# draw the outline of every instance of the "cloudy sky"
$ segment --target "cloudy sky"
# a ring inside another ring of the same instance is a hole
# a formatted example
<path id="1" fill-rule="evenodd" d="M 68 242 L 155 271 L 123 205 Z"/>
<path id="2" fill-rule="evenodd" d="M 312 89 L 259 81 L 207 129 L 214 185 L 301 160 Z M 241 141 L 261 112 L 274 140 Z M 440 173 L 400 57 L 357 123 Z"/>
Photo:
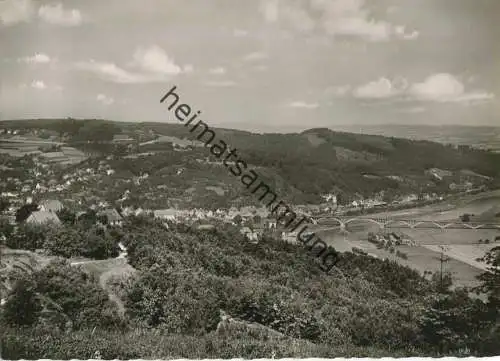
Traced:
<path id="1" fill-rule="evenodd" d="M 201 118 L 211 125 L 252 130 L 285 131 L 350 124 L 441 124 L 500 125 L 500 0 L 66 0 L 59 2 L 40 0 L 0 0 L 0 119 L 55 117 L 102 118 L 123 121 L 175 121 L 159 99 L 175 84 L 182 101 L 202 112 Z"/>

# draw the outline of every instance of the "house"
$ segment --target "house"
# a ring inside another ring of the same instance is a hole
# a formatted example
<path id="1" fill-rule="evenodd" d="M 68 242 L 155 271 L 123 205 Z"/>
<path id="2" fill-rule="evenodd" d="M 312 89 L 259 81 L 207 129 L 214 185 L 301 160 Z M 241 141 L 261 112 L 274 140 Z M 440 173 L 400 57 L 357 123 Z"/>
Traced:
<path id="1" fill-rule="evenodd" d="M 154 217 L 166 220 L 174 221 L 174 223 L 177 219 L 177 210 L 170 208 L 171 209 L 155 210 L 154 213 Z"/>
<path id="2" fill-rule="evenodd" d="M 437 168 L 431 168 L 426 171 L 426 174 L 433 176 L 436 179 L 440 181 L 444 179 L 442 178 L 454 176 L 452 175 L 454 174 L 450 171 L 444 170 Z"/>
<path id="3" fill-rule="evenodd" d="M 207 231 L 215 229 L 215 226 L 211 224 L 201 224 L 196 227 L 197 230 L 200 230 Z"/>
<path id="4" fill-rule="evenodd" d="M 334 204 L 337 204 L 337 195 L 335 194 L 329 193 L 327 194 L 321 195 L 321 196 L 326 202 L 330 202 Z"/>
<path id="5" fill-rule="evenodd" d="M 267 228 L 272 229 L 276 229 L 277 225 L 277 222 L 274 220 L 266 220 L 266 222 Z"/>
<path id="6" fill-rule="evenodd" d="M 293 244 L 297 243 L 297 232 L 282 232 L 281 236 L 282 240 L 288 243 L 292 243 Z"/>
<path id="7" fill-rule="evenodd" d="M 28 218 L 27 217 L 26 223 L 32 224 L 36 224 L 40 225 L 43 224 L 52 223 L 58 225 L 62 224 L 60 220 L 54 212 L 53 212 L 42 210 L 33 212 Z"/>
<path id="8" fill-rule="evenodd" d="M 41 211 L 45 211 L 53 213 L 56 213 L 64 208 L 63 204 L 58 200 L 45 200 L 41 202 L 40 202 L 39 206 Z"/>
<path id="9" fill-rule="evenodd" d="M 254 216 L 255 215 L 251 211 L 247 209 L 243 209 L 240 213 L 240 217 L 241 216 L 243 220 L 248 221 L 246 220 L 251 220 Z"/>
<path id="10" fill-rule="evenodd" d="M 111 209 L 107 209 L 102 211 L 98 214 L 99 216 L 106 217 L 108 224 L 112 226 L 121 226 L 123 222 L 123 219 L 116 209 L 112 208 Z"/>
<path id="11" fill-rule="evenodd" d="M 244 235 L 247 239 L 254 242 L 258 242 L 259 237 L 258 233 L 253 231 L 248 227 L 243 227 L 240 231 L 240 233 Z"/>
<path id="12" fill-rule="evenodd" d="M 113 141 L 115 143 L 125 143 L 134 142 L 134 139 L 129 137 L 128 135 L 124 134 L 116 134 L 115 136 L 114 134 Z"/>
<path id="13" fill-rule="evenodd" d="M 240 229 L 240 233 L 245 234 L 250 233 L 252 232 L 250 228 L 248 227 L 243 227 Z"/>

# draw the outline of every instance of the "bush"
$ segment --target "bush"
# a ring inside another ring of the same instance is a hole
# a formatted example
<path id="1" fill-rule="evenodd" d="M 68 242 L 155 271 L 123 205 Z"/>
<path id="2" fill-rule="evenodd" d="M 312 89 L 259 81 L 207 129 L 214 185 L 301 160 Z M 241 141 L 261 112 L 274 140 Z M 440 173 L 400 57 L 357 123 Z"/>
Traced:
<path id="1" fill-rule="evenodd" d="M 47 232 L 53 228 L 49 225 L 20 224 L 11 232 L 11 236 L 7 238 L 5 243 L 7 247 L 15 249 L 21 249 L 33 251 L 37 249 L 43 248 L 43 246 L 47 236 Z"/>
<path id="2" fill-rule="evenodd" d="M 225 359 L 240 358 L 246 359 L 269 358 L 308 358 L 317 357 L 330 358 L 342 356 L 347 357 L 379 357 L 388 356 L 389 352 L 373 347 L 357 347 L 349 344 L 337 346 L 316 345 L 307 341 L 290 339 L 262 338 L 255 334 L 243 333 L 221 337 L 214 333 L 196 337 L 176 334 L 163 334 L 155 330 L 135 329 L 124 333 L 111 331 L 105 332 L 101 330 L 85 330 L 68 333 L 61 333 L 56 330 L 28 329 L 13 329 L 9 328 L 1 330 L 2 357 L 10 360 L 25 359 L 57 359 L 61 360 L 76 359 L 84 360 L 93 358 L 97 350 L 105 360 L 146 358 L 151 359 L 183 359 L 221 358 Z M 394 357 L 413 356 L 420 356 L 424 354 L 415 350 L 391 351 L 390 355 Z"/>
<path id="3" fill-rule="evenodd" d="M 4 321 L 8 324 L 20 326 L 39 324 L 46 324 L 64 327 L 70 326 L 75 329 L 83 327 L 91 327 L 112 328 L 121 326 L 121 321 L 114 304 L 109 300 L 108 296 L 93 277 L 85 273 L 77 267 L 73 267 L 64 261 L 53 261 L 44 268 L 29 275 L 24 276 L 18 280 L 7 298 L 5 307 Z"/>
<path id="4" fill-rule="evenodd" d="M 406 260 L 407 258 L 408 260 L 408 258 L 407 254 L 398 250 L 396 253 L 396 256 Z"/>
<path id="5" fill-rule="evenodd" d="M 117 243 L 109 233 L 104 229 L 97 226 L 93 226 L 89 228 L 69 227 L 61 227 L 53 228 L 47 236 L 47 240 L 44 242 L 43 247 L 48 250 L 51 254 L 67 258 L 76 257 L 86 257 L 94 259 L 105 259 L 115 257 L 119 254 L 119 248 Z"/>

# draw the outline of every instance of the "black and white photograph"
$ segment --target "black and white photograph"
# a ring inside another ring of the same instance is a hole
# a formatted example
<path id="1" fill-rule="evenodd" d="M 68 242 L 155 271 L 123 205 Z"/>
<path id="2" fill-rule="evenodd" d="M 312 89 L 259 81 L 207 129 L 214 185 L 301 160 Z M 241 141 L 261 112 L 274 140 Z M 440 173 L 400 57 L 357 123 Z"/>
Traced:
<path id="1" fill-rule="evenodd" d="M 500 357 L 500 0 L 0 0 L 0 360 L 158 360 L 394 358 Z"/>

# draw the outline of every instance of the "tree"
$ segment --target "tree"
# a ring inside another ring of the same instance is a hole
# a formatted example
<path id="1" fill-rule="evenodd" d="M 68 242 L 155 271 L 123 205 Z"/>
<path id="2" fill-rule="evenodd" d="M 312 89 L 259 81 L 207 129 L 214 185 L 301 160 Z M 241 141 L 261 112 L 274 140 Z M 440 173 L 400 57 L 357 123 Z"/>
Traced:
<path id="1" fill-rule="evenodd" d="M 81 215 L 77 218 L 77 221 L 82 224 L 88 226 L 94 225 L 97 223 L 98 219 L 97 214 L 95 210 L 88 210 L 87 212 Z"/>
<path id="2" fill-rule="evenodd" d="M 37 289 L 37 291 L 57 309 L 59 313 L 69 320 L 76 328 L 87 327 L 111 327 L 119 324 L 120 319 L 115 306 L 109 299 L 107 294 L 100 286 L 94 277 L 86 273 L 78 267 L 71 266 L 66 260 L 61 261 L 53 261 L 43 269 L 33 274 Z"/>
<path id="3" fill-rule="evenodd" d="M 0 218 L 0 241 L 5 240 L 11 237 L 14 230 L 14 226 L 10 224 L 10 222 L 8 220 L 4 218 Z"/>
<path id="4" fill-rule="evenodd" d="M 0 198 L 0 214 L 2 213 L 10 207 L 10 201 L 4 198 Z"/>
<path id="5" fill-rule="evenodd" d="M 479 261 L 484 262 L 488 265 L 488 269 L 477 277 L 481 281 L 481 285 L 474 289 L 478 292 L 485 293 L 488 297 L 488 301 L 490 305 L 496 308 L 500 308 L 500 246 L 496 246 L 486 253 L 484 257 L 480 258 Z"/>
<path id="6" fill-rule="evenodd" d="M 420 324 L 424 342 L 434 348 L 442 354 L 466 348 L 477 351 L 480 346 L 481 340 L 479 336 L 483 328 L 484 312 L 484 305 L 482 301 L 478 300 L 473 300 L 469 297 L 466 289 L 461 289 L 448 294 L 435 296 L 430 308 L 425 311 L 420 320 Z"/>
<path id="7" fill-rule="evenodd" d="M 48 235 L 47 239 L 44 244 L 44 248 L 48 250 L 51 254 L 68 258 L 78 256 L 82 256 L 84 249 L 83 245 L 84 243 L 82 232 L 77 228 L 73 227 L 59 227 L 51 230 Z"/>
<path id="8" fill-rule="evenodd" d="M 17 223 L 21 223 L 25 221 L 31 214 L 39 209 L 39 205 L 33 203 L 31 204 L 26 204 L 24 205 L 16 211 L 16 221 Z"/>
<path id="9" fill-rule="evenodd" d="M 261 216 L 259 215 L 254 215 L 253 218 L 253 222 L 256 224 L 260 224 L 262 220 Z"/>
<path id="10" fill-rule="evenodd" d="M 23 326 L 33 325 L 36 321 L 42 309 L 40 302 L 38 299 L 36 289 L 36 285 L 30 277 L 22 276 L 15 284 L 4 306 L 3 317 L 7 324 Z"/>
<path id="11" fill-rule="evenodd" d="M 76 219 L 76 214 L 70 210 L 66 208 L 63 208 L 57 212 L 57 215 L 61 222 L 67 225 L 72 225 L 75 223 Z"/>
<path id="12" fill-rule="evenodd" d="M 33 251 L 37 249 L 43 248 L 44 243 L 47 233 L 50 228 L 46 225 L 28 224 L 22 224 L 18 226 L 11 232 L 10 237 L 7 237 L 6 244 L 8 247 L 16 249 L 23 249 Z"/>
<path id="13" fill-rule="evenodd" d="M 453 284 L 452 274 L 449 272 L 443 272 L 441 275 L 441 272 L 436 272 L 432 274 L 432 276 L 431 281 L 434 287 L 434 288 L 438 293 L 445 294 L 450 292 L 451 287 Z"/>
<path id="14" fill-rule="evenodd" d="M 483 328 L 481 334 L 484 340 L 484 346 L 486 351 L 493 355 L 500 353 L 500 245 L 489 250 L 479 261 L 485 262 L 488 266 L 488 269 L 477 277 L 482 284 L 474 289 L 478 294 L 482 293 L 487 295 L 487 310 L 483 315 Z"/>
<path id="15" fill-rule="evenodd" d="M 77 227 L 59 227 L 52 229 L 48 236 L 44 246 L 52 254 L 68 258 L 76 256 L 81 256 L 96 259 L 105 259 L 117 256 L 119 252 L 117 244 L 111 235 L 102 228 L 98 226 L 91 226 L 87 229 L 86 225 Z"/>
<path id="16" fill-rule="evenodd" d="M 233 219 L 233 222 L 237 224 L 237 225 L 241 225 L 241 224 L 243 220 L 241 216 L 242 215 L 237 214 Z"/>
<path id="17" fill-rule="evenodd" d="M 461 217 L 462 222 L 470 222 L 470 215 L 466 213 L 467 214 L 463 214 Z"/>

